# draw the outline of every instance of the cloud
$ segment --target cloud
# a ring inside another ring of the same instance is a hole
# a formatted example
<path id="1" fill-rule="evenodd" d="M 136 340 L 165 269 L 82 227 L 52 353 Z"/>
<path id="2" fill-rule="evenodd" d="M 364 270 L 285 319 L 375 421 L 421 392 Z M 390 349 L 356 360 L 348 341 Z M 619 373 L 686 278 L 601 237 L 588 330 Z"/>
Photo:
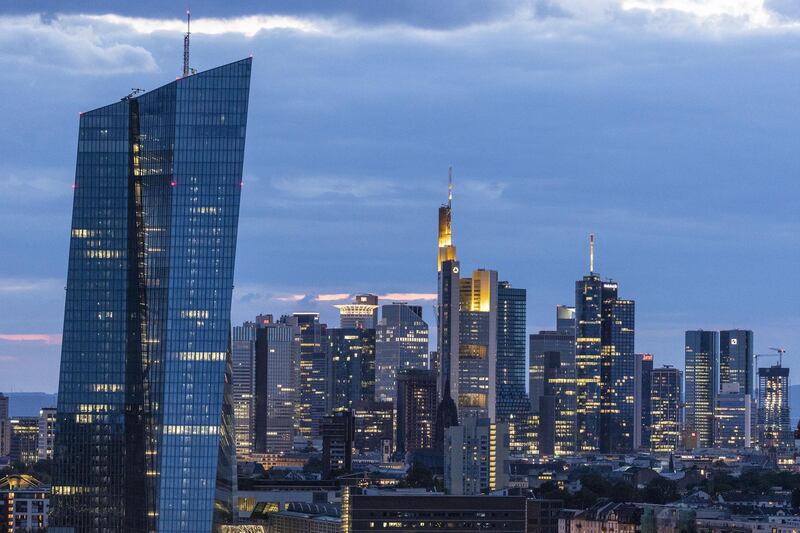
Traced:
<path id="1" fill-rule="evenodd" d="M 63 287 L 63 280 L 51 278 L 30 279 L 22 278 L 0 278 L 0 293 L 24 293 L 29 292 L 52 291 Z"/>
<path id="2" fill-rule="evenodd" d="M 276 296 L 274 299 L 278 301 L 285 302 L 296 302 L 304 299 L 308 296 L 304 294 L 292 294 L 285 296 Z"/>
<path id="3" fill-rule="evenodd" d="M 397 302 L 429 301 L 434 301 L 438 298 L 436 293 L 388 293 L 379 296 L 379 299 L 384 300 L 389 300 Z"/>
<path id="4" fill-rule="evenodd" d="M 322 302 L 334 301 L 338 301 L 345 300 L 350 298 L 350 293 L 337 293 L 333 294 L 320 294 L 315 297 L 315 300 Z"/>
<path id="5" fill-rule="evenodd" d="M 292 30 L 301 32 L 320 33 L 326 30 L 329 26 L 323 21 L 316 21 L 311 19 L 278 15 L 253 15 L 233 18 L 213 18 L 207 17 L 193 18 L 191 22 L 191 33 L 196 34 L 216 35 L 229 34 L 240 34 L 251 38 L 262 31 L 281 30 Z M 150 34 L 158 32 L 165 32 L 178 35 L 186 31 L 186 21 L 182 19 L 160 19 L 122 16 L 114 14 L 105 14 L 101 15 L 81 15 L 64 17 L 68 20 L 88 21 L 113 25 L 124 26 L 140 34 Z"/>
<path id="6" fill-rule="evenodd" d="M 79 74 L 116 75 L 122 73 L 146 72 L 155 71 L 157 66 L 152 54 L 143 47 L 124 43 L 100 33 L 87 21 L 80 24 L 80 17 L 67 16 L 63 18 L 57 17 L 48 20 L 36 15 L 0 16 L 0 62 L 9 63 L 22 63 L 28 65 L 43 65 Z"/>
<path id="7" fill-rule="evenodd" d="M 272 188 L 281 193 L 290 197 L 310 199 L 328 197 L 332 195 L 339 197 L 347 196 L 360 199 L 394 194 L 396 185 L 386 180 L 371 178 L 327 177 L 310 176 L 308 177 L 290 177 L 274 178 L 268 181 Z"/>
<path id="8" fill-rule="evenodd" d="M 7 363 L 16 362 L 19 360 L 18 357 L 14 356 L 6 355 L 0 355 L 0 363 Z"/>
<path id="9" fill-rule="evenodd" d="M 59 334 L 44 334 L 41 333 L 37 334 L 0 334 L 0 340 L 12 342 L 33 342 L 54 345 L 61 344 L 62 336 Z"/>

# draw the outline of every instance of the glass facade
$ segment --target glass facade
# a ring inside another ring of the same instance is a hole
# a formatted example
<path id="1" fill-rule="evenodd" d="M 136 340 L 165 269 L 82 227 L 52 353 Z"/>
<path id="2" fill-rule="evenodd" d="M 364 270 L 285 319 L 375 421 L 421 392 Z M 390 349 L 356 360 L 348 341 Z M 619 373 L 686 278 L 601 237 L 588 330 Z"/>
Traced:
<path id="1" fill-rule="evenodd" d="M 717 332 L 697 330 L 685 332 L 685 382 L 686 426 L 688 438 L 687 447 L 712 447 L 714 443 L 713 433 L 714 427 L 714 409 L 719 388 L 718 381 L 719 355 L 719 338 Z"/>
<path id="2" fill-rule="evenodd" d="M 789 396 L 789 368 L 778 366 L 773 366 L 766 368 L 759 368 L 758 373 L 759 377 L 758 384 L 758 431 L 759 445 L 762 449 L 791 447 L 793 443 L 793 436 L 790 423 Z"/>
<path id="3" fill-rule="evenodd" d="M 652 429 L 650 443 L 652 451 L 657 453 L 672 452 L 678 448 L 681 436 L 681 404 L 682 374 L 680 370 L 667 366 L 654 369 L 651 375 L 651 411 Z"/>
<path id="4" fill-rule="evenodd" d="M 330 366 L 325 351 L 324 343 L 327 326 L 319 322 L 319 315 L 315 313 L 295 313 L 300 329 L 301 340 L 300 353 L 300 400 L 296 413 L 297 434 L 309 439 L 320 437 L 322 419 L 327 414 L 329 405 L 328 390 L 328 383 L 330 375 Z"/>
<path id="5" fill-rule="evenodd" d="M 331 365 L 330 396 L 331 402 L 330 409 L 353 409 L 365 402 L 373 402 L 375 395 L 375 329 L 339 328 L 329 328 L 327 332 L 326 345 L 326 352 Z"/>
<path id="6" fill-rule="evenodd" d="M 376 392 L 376 401 L 395 401 L 397 386 L 396 376 L 398 371 L 405 369 L 429 369 L 428 353 L 429 337 L 428 324 L 422 319 L 422 306 L 410 306 L 401 302 L 382 306 L 382 318 L 376 329 L 376 352 L 375 356 Z"/>
<path id="7" fill-rule="evenodd" d="M 246 322 L 241 326 L 233 326 L 232 331 L 232 398 L 234 411 L 236 452 L 237 456 L 240 460 L 247 457 L 254 451 L 255 395 L 255 338 L 256 324 L 252 322 Z"/>
<path id="8" fill-rule="evenodd" d="M 591 274 L 576 283 L 576 302 L 575 306 L 576 328 L 576 353 L 575 357 L 576 373 L 576 411 L 577 451 L 597 451 L 599 447 L 601 353 L 603 284 L 599 276 Z"/>
<path id="9" fill-rule="evenodd" d="M 236 471 L 231 400 L 230 311 L 251 66 L 250 58 L 177 80 L 153 91 L 81 114 L 66 297 L 55 448 L 52 527 L 88 531 L 211 531 L 213 523 L 230 516 Z"/>
<path id="10" fill-rule="evenodd" d="M 720 363 L 719 374 L 720 386 L 737 383 L 743 394 L 752 395 L 754 391 L 754 364 L 753 341 L 753 332 L 749 330 L 725 330 L 720 332 Z"/>
<path id="11" fill-rule="evenodd" d="M 526 342 L 526 313 L 527 295 L 525 289 L 512 287 L 508 282 L 502 281 L 498 283 L 497 320 L 497 368 L 496 372 L 497 388 L 497 421 L 502 422 L 522 421 L 529 411 L 530 401 L 526 392 L 527 371 Z"/>

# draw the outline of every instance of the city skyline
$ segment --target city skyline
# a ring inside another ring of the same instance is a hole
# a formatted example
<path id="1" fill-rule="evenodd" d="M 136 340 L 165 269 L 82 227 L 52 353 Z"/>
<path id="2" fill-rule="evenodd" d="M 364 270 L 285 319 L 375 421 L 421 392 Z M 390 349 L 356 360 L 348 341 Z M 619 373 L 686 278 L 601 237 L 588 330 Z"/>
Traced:
<path id="1" fill-rule="evenodd" d="M 442 14 L 423 24 L 410 13 L 381 18 L 357 9 L 343 22 L 340 14 L 276 8 L 287 20 L 262 22 L 261 34 L 241 25 L 227 35 L 213 34 L 209 19 L 223 15 L 211 5 L 196 6 L 196 56 L 201 68 L 232 60 L 243 47 L 272 67 L 254 77 L 252 121 L 259 123 L 249 133 L 232 322 L 237 325 L 261 313 L 321 312 L 321 323 L 338 324 L 335 304 L 346 303 L 355 294 L 369 292 L 421 305 L 435 345 L 434 210 L 444 200 L 447 165 L 454 165 L 455 187 L 453 223 L 463 269 L 491 268 L 528 292 L 527 333 L 551 329 L 553 306 L 571 303 L 573 283 L 588 270 L 587 234 L 597 234 L 597 270 L 623 284 L 625 297 L 637 301 L 636 351 L 654 353 L 657 363 L 683 368 L 684 330 L 753 329 L 756 354 L 778 345 L 788 349 L 786 365 L 792 367 L 797 315 L 783 288 L 792 284 L 791 267 L 800 255 L 791 238 L 797 220 L 788 199 L 796 196 L 796 161 L 790 154 L 797 121 L 791 80 L 774 72 L 790 71 L 797 62 L 786 54 L 726 57 L 726 50 L 773 51 L 797 39 L 791 14 L 753 8 L 752 21 L 765 20 L 757 32 L 744 23 L 718 21 L 719 35 L 675 35 L 652 28 L 656 17 L 643 8 L 627 27 L 640 28 L 659 45 L 648 49 L 668 68 L 656 75 L 651 64 L 623 47 L 637 39 L 614 34 L 607 48 L 622 60 L 618 80 L 608 58 L 575 48 L 563 34 L 571 29 L 588 38 L 609 22 L 572 2 L 552 2 L 571 16 L 486 12 Z M 126 95 L 134 85 L 150 88 L 179 73 L 179 29 L 150 32 L 123 10 L 116 21 L 106 17 L 94 21 L 110 34 L 90 48 L 75 32 L 97 13 L 29 18 L 23 12 L 0 15 L 0 25 L 16 21 L 21 33 L 38 27 L 62 50 L 58 66 L 34 45 L 27 56 L 41 59 L 24 72 L 3 58 L 10 79 L 0 93 L 12 105 L 0 135 L 9 149 L 0 168 L 4 227 L 0 236 L 9 251 L 0 272 L 0 390 L 56 390 L 63 304 L 76 137 L 73 125 L 78 112 Z M 476 46 L 511 46 L 511 63 L 522 67 L 523 79 L 482 60 Z M 557 42 L 532 53 L 521 28 L 559 30 Z M 389 73 L 357 45 L 370 41 L 391 58 L 397 73 Z M 702 51 L 689 66 L 672 61 L 670 54 L 692 44 Z M 18 107 L 31 113 L 24 146 L 19 140 Z M 679 28 L 694 28 L 705 15 L 681 13 Z M 470 121 L 461 115 L 477 99 L 487 102 Z M 178 22 L 178 14 L 149 10 L 153 19 Z M 709 76 L 702 91 L 689 78 L 701 69 Z M 580 198 L 588 193 L 611 200 L 601 208 Z M 747 81 L 769 70 L 768 90 Z M 748 130 L 754 120 L 773 146 Z M 258 13 L 255 7 L 239 7 L 230 17 Z M 52 101 L 47 118 L 32 102 Z M 27 9 L 74 9 L 41 2 Z M 288 97 L 300 81 L 310 82 L 295 98 Z M 693 131 L 700 123 L 706 129 L 702 143 Z M 396 31 L 405 50 L 389 42 Z M 577 79 L 582 92 L 564 91 Z M 421 74 L 444 67 L 432 80 Z M 326 84 L 342 72 L 341 86 Z M 291 147 L 309 133 L 301 151 Z M 324 269 L 315 268 L 319 257 L 327 258 Z M 270 232 L 281 232 L 280 239 L 262 238 Z M 663 96 L 676 90 L 682 102 Z M 493 23 L 509 32 L 502 39 Z M 313 111 L 298 108 L 305 98 Z M 502 93 L 508 104 L 492 103 Z M 417 300 L 407 293 L 431 295 Z M 375 137 L 376 150 L 364 139 Z"/>

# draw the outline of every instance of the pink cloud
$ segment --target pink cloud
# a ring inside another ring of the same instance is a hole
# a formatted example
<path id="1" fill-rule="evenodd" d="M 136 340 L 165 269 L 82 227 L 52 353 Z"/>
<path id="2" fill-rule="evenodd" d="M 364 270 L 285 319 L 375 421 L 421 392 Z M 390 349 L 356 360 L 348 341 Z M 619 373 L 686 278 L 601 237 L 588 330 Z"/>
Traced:
<path id="1" fill-rule="evenodd" d="M 390 293 L 378 296 L 381 300 L 404 301 L 433 301 L 437 299 L 437 293 Z"/>
<path id="2" fill-rule="evenodd" d="M 289 302 L 296 302 L 304 299 L 307 296 L 304 294 L 292 294 L 285 296 L 277 297 L 274 299 L 278 301 Z"/>
<path id="3" fill-rule="evenodd" d="M 46 344 L 61 344 L 62 335 L 58 334 L 0 334 L 0 340 L 15 342 L 40 342 Z"/>
<path id="4" fill-rule="evenodd" d="M 351 296 L 347 293 L 339 293 L 337 294 L 321 294 L 317 295 L 315 299 L 318 301 L 339 301 L 347 299 Z"/>

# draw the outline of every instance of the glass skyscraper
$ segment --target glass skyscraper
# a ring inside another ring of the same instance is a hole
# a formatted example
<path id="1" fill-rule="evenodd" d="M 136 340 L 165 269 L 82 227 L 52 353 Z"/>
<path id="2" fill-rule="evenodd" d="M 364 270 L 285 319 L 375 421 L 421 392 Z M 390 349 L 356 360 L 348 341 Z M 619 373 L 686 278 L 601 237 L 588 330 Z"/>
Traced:
<path id="1" fill-rule="evenodd" d="M 635 333 L 635 302 L 618 298 L 618 286 L 617 282 L 603 281 L 594 271 L 576 282 L 576 374 L 578 451 L 624 452 L 633 449 L 635 406 L 634 402 L 635 384 L 634 380 L 635 366 L 634 337 Z"/>
<path id="2" fill-rule="evenodd" d="M 794 441 L 790 423 L 789 396 L 789 368 L 777 365 L 758 369 L 758 444 L 762 449 L 790 447 Z"/>
<path id="3" fill-rule="evenodd" d="M 230 314 L 251 67 L 251 58 L 172 81 L 163 87 L 81 114 L 79 134 L 61 362 L 53 479 L 53 510 L 50 524 L 52 531 L 208 531 L 231 516 L 236 470 L 231 397 Z"/>
<path id="4" fill-rule="evenodd" d="M 720 352 L 719 373 L 720 386 L 727 384 L 738 383 L 741 392 L 752 397 L 754 386 L 754 364 L 753 341 L 753 332 L 749 330 L 724 330 L 719 333 Z"/>
<path id="5" fill-rule="evenodd" d="M 396 373 L 404 369 L 429 369 L 429 328 L 422 316 L 422 307 L 403 303 L 393 303 L 382 307 L 382 317 L 376 329 L 375 376 L 376 382 L 375 395 L 376 402 L 396 401 L 397 383 Z"/>
<path id="6" fill-rule="evenodd" d="M 651 451 L 658 453 L 673 452 L 679 447 L 681 433 L 681 407 L 682 371 L 670 366 L 666 366 L 652 370 L 651 377 L 651 409 L 652 431 L 650 441 Z"/>
<path id="7" fill-rule="evenodd" d="M 526 314 L 527 294 L 524 288 L 514 288 L 506 280 L 498 283 L 497 323 L 497 366 L 496 370 L 497 392 L 497 402 L 496 413 L 498 422 L 522 421 L 530 411 L 530 401 L 526 392 L 526 383 L 528 376 L 526 349 Z"/>
<path id="8" fill-rule="evenodd" d="M 712 447 L 714 443 L 714 410 L 719 389 L 718 378 L 719 361 L 718 332 L 697 330 L 685 332 L 685 401 L 686 407 L 685 420 L 687 432 L 689 438 L 688 447 Z"/>

